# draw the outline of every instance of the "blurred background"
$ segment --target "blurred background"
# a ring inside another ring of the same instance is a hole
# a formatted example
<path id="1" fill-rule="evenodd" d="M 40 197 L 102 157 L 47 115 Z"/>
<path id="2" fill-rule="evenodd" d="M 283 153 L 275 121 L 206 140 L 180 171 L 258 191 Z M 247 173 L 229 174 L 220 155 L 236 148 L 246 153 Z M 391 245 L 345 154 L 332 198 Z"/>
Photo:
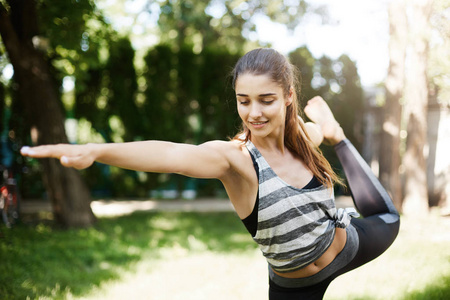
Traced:
<path id="1" fill-rule="evenodd" d="M 301 72 L 301 104 L 317 94 L 326 99 L 350 139 L 354 143 L 394 197 L 397 207 L 406 212 L 422 214 L 432 207 L 447 207 L 450 190 L 450 160 L 448 156 L 450 131 L 449 26 L 449 6 L 448 1 L 353 1 L 258 1 L 218 0 L 206 1 L 74 0 L 70 1 L 1 1 L 0 96 L 2 164 L 15 171 L 23 199 L 48 199 L 54 207 L 66 207 L 68 202 L 81 205 L 68 205 L 84 214 L 90 214 L 88 204 L 92 198 L 131 197 L 173 198 L 225 197 L 219 182 L 188 179 L 168 174 L 151 174 L 124 170 L 99 164 L 78 173 L 62 168 L 52 161 L 39 162 L 19 156 L 20 146 L 54 143 L 122 142 L 155 139 L 198 144 L 213 139 L 227 139 L 236 133 L 240 125 L 228 74 L 238 58 L 255 47 L 273 47 L 288 56 Z M 60 222 L 70 225 L 66 209 L 53 210 Z M 323 147 L 324 154 L 340 169 L 331 150 Z"/>
<path id="2" fill-rule="evenodd" d="M 160 280 L 174 275 L 161 261 L 171 258 L 189 270 L 196 268 L 197 280 L 222 289 L 201 295 L 193 293 L 189 299 L 208 299 L 219 293 L 225 299 L 237 299 L 247 292 L 255 300 L 266 296 L 265 265 L 247 233 L 232 214 L 221 213 L 210 215 L 161 213 L 106 220 L 93 214 L 90 202 L 100 199 L 160 199 L 164 201 L 227 198 L 219 181 L 190 179 L 170 174 L 155 174 L 130 171 L 99 164 L 80 172 L 62 167 L 57 161 L 23 158 L 19 153 L 21 146 L 60 143 L 108 143 L 155 139 L 196 144 L 215 139 L 224 140 L 234 136 L 240 126 L 229 74 L 239 57 L 256 47 L 272 47 L 289 57 L 301 72 L 300 105 L 318 94 L 327 101 L 347 135 L 391 194 L 406 223 L 390 255 L 374 264 L 369 274 L 390 274 L 390 277 L 354 273 L 350 279 L 365 289 L 357 299 L 448 299 L 450 282 L 448 270 L 449 225 L 450 204 L 450 0 L 341 0 L 261 0 L 185 0 L 66 0 L 0 0 L 0 111 L 1 165 L 14 175 L 23 203 L 44 202 L 49 204 L 51 212 L 39 221 L 2 233 L 7 237 L 0 242 L 1 257 L 10 264 L 2 264 L 0 294 L 4 299 L 45 298 L 69 298 L 90 293 L 93 287 L 120 277 L 128 288 L 120 291 L 108 285 L 90 298 L 123 298 L 136 290 L 136 299 L 143 296 L 150 280 L 159 290 L 178 292 Z M 221 277 L 205 280 L 209 265 L 230 277 L 242 276 L 225 286 Z M 354 286 L 346 293 L 340 284 L 330 287 L 335 299 L 350 299 Z M 321 148 L 340 175 L 342 170 L 330 146 Z M 157 299 L 187 299 L 181 284 L 179 293 Z M 55 231 L 54 223 L 63 228 L 86 228 L 79 231 Z M 346 191 L 336 188 L 337 196 L 347 196 Z M 131 269 L 135 275 L 122 276 L 122 271 Z M 181 273 L 181 283 L 193 273 Z M 184 255 L 188 252 L 197 253 L 195 260 Z M 228 257 L 231 248 L 242 254 Z M 386 288 L 379 298 L 372 296 L 380 292 L 380 286 Z M 151 273 L 156 263 L 161 273 Z M 245 270 L 251 270 L 257 277 L 247 276 Z M 212 229 L 211 235 L 201 228 Z"/>

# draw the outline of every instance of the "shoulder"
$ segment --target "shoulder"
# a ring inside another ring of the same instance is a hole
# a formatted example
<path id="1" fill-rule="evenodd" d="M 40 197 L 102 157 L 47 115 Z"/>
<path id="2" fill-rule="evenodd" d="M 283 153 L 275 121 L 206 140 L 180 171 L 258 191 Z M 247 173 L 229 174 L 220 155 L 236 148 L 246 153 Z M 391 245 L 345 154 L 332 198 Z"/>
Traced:
<path id="1" fill-rule="evenodd" d="M 200 145 L 201 147 L 212 151 L 217 153 L 223 157 L 224 159 L 228 161 L 231 168 L 234 172 L 241 173 L 245 173 L 246 169 L 253 170 L 253 165 L 251 160 L 250 155 L 243 141 L 237 140 L 223 141 L 218 140 L 206 142 Z"/>
<path id="2" fill-rule="evenodd" d="M 245 154 L 246 150 L 246 148 L 244 142 L 236 140 L 227 141 L 215 140 L 216 141 L 212 141 L 206 142 L 200 145 L 200 147 L 221 153 L 226 154 L 227 156 L 231 155 L 233 156 L 234 155 Z"/>

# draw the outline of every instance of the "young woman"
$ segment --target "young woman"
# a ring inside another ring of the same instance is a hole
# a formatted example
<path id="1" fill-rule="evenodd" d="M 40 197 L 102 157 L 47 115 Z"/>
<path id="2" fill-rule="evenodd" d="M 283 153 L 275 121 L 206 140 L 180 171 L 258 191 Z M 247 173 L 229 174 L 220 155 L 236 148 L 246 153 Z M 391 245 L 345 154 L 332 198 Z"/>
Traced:
<path id="1" fill-rule="evenodd" d="M 151 141 L 116 144 L 50 145 L 22 149 L 22 155 L 38 158 L 51 157 L 59 159 L 64 166 L 80 169 L 89 167 L 95 161 L 128 169 L 150 172 L 175 173 L 198 178 L 217 178 L 222 182 L 237 213 L 269 262 L 269 299 L 321 299 L 331 281 L 338 276 L 377 257 L 389 247 L 397 235 L 399 228 L 399 216 L 388 195 L 362 158 L 347 139 L 323 98 L 315 97 L 308 102 L 304 112 L 316 125 L 304 123 L 298 115 L 296 72 L 284 56 L 271 49 L 256 49 L 248 53 L 239 60 L 233 72 L 233 81 L 239 115 L 243 123 L 243 131 L 230 141 L 212 141 L 197 146 L 159 141 Z M 340 181 L 317 147 L 323 138 L 334 147 L 343 166 L 355 204 L 364 219 L 350 218 L 356 214 L 348 210 L 336 210 L 332 186 Z"/>

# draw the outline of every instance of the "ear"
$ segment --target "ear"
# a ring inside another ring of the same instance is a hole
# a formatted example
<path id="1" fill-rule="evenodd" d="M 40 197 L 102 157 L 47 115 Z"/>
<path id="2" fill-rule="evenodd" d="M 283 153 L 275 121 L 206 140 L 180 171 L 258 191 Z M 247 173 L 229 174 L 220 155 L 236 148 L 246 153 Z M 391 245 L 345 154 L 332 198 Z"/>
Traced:
<path id="1" fill-rule="evenodd" d="M 294 91 L 293 87 L 290 87 L 288 96 L 286 100 L 285 105 L 287 106 L 291 105 L 294 100 Z"/>

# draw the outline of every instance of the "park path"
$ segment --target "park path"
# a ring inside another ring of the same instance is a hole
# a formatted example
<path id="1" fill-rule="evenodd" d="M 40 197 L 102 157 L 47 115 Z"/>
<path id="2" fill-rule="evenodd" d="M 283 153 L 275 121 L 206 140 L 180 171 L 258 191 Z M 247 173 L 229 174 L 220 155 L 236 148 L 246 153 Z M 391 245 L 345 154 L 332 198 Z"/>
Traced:
<path id="1" fill-rule="evenodd" d="M 137 199 L 97 200 L 92 201 L 91 206 L 95 215 L 99 217 L 111 217 L 127 215 L 137 211 L 151 211 L 198 212 L 223 212 L 234 211 L 229 199 L 202 198 L 193 200 L 167 200 Z M 28 214 L 42 212 L 51 212 L 51 206 L 48 201 L 40 200 L 28 200 L 24 199 L 21 204 L 21 213 Z M 346 196 L 340 196 L 336 198 L 336 207 L 353 207 L 353 203 L 350 197 Z"/>

